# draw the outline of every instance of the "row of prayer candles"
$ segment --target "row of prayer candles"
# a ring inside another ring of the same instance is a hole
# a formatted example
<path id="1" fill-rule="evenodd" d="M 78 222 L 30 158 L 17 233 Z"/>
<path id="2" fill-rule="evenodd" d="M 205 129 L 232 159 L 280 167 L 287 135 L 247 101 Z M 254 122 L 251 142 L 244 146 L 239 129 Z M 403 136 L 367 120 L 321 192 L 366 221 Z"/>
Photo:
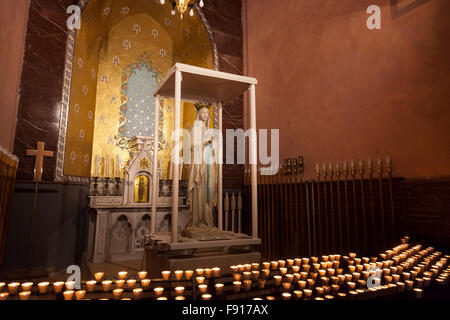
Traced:
<path id="1" fill-rule="evenodd" d="M 423 249 L 421 245 L 411 247 L 405 243 L 380 254 L 381 262 L 375 257 L 356 257 L 356 253 L 351 253 L 347 256 L 333 255 L 318 257 L 287 259 L 229 266 L 233 275 L 232 287 L 234 293 L 251 290 L 255 282 L 258 289 L 264 289 L 267 281 L 271 280 L 274 286 L 282 288 L 281 299 L 285 300 L 298 299 L 310 299 L 321 300 L 355 298 L 376 293 L 389 294 L 406 290 L 413 290 L 418 299 L 422 296 L 424 287 L 428 287 L 433 280 L 440 285 L 446 284 L 450 273 L 449 256 L 442 256 L 442 253 L 431 247 Z M 142 292 L 149 289 L 151 280 L 147 278 L 148 273 L 144 270 L 138 273 L 138 279 L 128 278 L 128 271 L 120 271 L 117 280 L 103 280 L 104 272 L 94 273 L 95 280 L 85 282 L 85 290 L 75 290 L 76 281 L 58 282 L 53 283 L 54 294 L 62 294 L 66 300 L 84 300 L 86 293 L 95 292 L 97 284 L 101 284 L 103 293 L 112 293 L 114 299 L 131 299 L 122 297 L 125 290 L 131 291 L 133 299 L 140 299 Z M 192 280 L 195 273 L 194 280 L 203 300 L 211 300 L 213 294 L 220 295 L 224 294 L 224 283 L 215 283 L 213 292 L 208 292 L 208 285 L 204 283 L 207 278 L 219 278 L 222 270 L 218 267 L 191 270 L 161 271 L 164 282 L 170 280 L 172 275 L 175 280 Z M 19 283 L 15 282 L 7 284 L 0 282 L 0 300 L 5 300 L 10 295 L 18 295 L 21 300 L 29 300 L 33 286 L 32 282 Z M 184 300 L 185 286 L 175 286 L 176 300 Z M 163 287 L 155 287 L 153 291 L 156 299 L 166 300 Z M 37 286 L 39 294 L 47 294 L 50 282 L 40 282 Z M 367 284 L 371 277 L 376 287 L 368 287 Z M 268 295 L 267 300 L 277 299 L 272 295 Z M 1 292 L 6 286 L 9 292 Z M 341 261 L 346 262 L 343 267 Z M 139 280 L 140 287 L 136 286 Z"/>

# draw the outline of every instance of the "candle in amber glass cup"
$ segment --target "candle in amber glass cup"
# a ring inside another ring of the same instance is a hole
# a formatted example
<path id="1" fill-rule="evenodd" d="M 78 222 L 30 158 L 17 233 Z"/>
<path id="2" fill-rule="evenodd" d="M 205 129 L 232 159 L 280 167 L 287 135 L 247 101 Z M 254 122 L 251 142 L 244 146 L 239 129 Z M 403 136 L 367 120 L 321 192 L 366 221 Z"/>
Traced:
<path id="1" fill-rule="evenodd" d="M 302 259 L 300 258 L 296 258 L 294 259 L 295 263 L 296 266 L 300 266 L 302 262 Z"/>
<path id="2" fill-rule="evenodd" d="M 210 268 L 206 268 L 204 269 L 206 278 L 210 278 L 212 274 L 212 269 Z"/>
<path id="3" fill-rule="evenodd" d="M 198 285 L 199 292 L 202 294 L 206 293 L 207 291 L 208 286 L 205 284 L 202 284 Z"/>
<path id="4" fill-rule="evenodd" d="M 281 284 L 282 277 L 278 275 L 276 275 L 273 277 L 274 281 L 274 285 L 276 286 L 280 286 Z"/>
<path id="5" fill-rule="evenodd" d="M 211 294 L 203 294 L 202 296 L 202 300 L 211 300 L 212 297 Z"/>
<path id="6" fill-rule="evenodd" d="M 151 281 L 150 279 L 142 279 L 141 282 L 141 287 L 144 289 L 148 289 L 149 286 Z"/>
<path id="7" fill-rule="evenodd" d="M 282 293 L 282 299 L 285 300 L 291 300 L 291 294 L 286 292 L 284 293 Z"/>
<path id="8" fill-rule="evenodd" d="M 213 272 L 213 276 L 215 277 L 219 277 L 220 275 L 220 270 L 222 270 L 218 267 L 214 267 L 213 269 L 212 267 Z"/>
<path id="9" fill-rule="evenodd" d="M 285 277 L 287 282 L 292 283 L 294 276 L 291 274 L 287 274 Z"/>
<path id="10" fill-rule="evenodd" d="M 239 281 L 233 281 L 233 289 L 235 293 L 239 292 L 241 287 L 241 282 Z"/>
<path id="11" fill-rule="evenodd" d="M 270 273 L 270 270 L 268 269 L 262 269 L 262 272 L 261 270 L 263 277 L 263 278 L 267 279 Z"/>
<path id="12" fill-rule="evenodd" d="M 159 297 L 158 296 L 157 300 L 168 300 L 168 298 L 166 297 L 161 297 L 163 296 Z"/>
<path id="13" fill-rule="evenodd" d="M 254 270 L 250 273 L 252 273 L 252 278 L 253 280 L 257 280 L 259 277 L 260 271 L 256 270 Z"/>
<path id="14" fill-rule="evenodd" d="M 170 276 L 170 273 L 172 272 L 165 270 L 167 271 L 163 271 L 161 272 L 162 274 L 163 280 L 167 280 L 165 281 L 169 280 Z"/>
<path id="15" fill-rule="evenodd" d="M 95 287 L 97 283 L 97 281 L 93 280 L 91 280 L 86 282 L 86 288 L 87 292 L 93 292 L 95 289 Z"/>
<path id="16" fill-rule="evenodd" d="M 119 274 L 118 275 L 119 279 L 124 280 L 125 280 L 128 274 L 128 272 L 126 271 L 121 271 L 117 273 Z"/>
<path id="17" fill-rule="evenodd" d="M 241 280 L 241 276 L 243 276 L 239 273 L 234 273 L 233 276 L 234 280 L 237 281 Z"/>
<path id="18" fill-rule="evenodd" d="M 175 272 L 174 270 L 175 279 L 178 281 L 180 281 L 182 278 L 184 271 L 182 270 L 176 270 Z"/>
<path id="19" fill-rule="evenodd" d="M 294 297 L 297 299 L 301 299 L 303 294 L 303 291 L 299 290 L 294 290 Z"/>
<path id="20" fill-rule="evenodd" d="M 34 282 L 26 282 L 21 284 L 22 290 L 23 291 L 30 291 L 32 289 L 33 283 Z"/>
<path id="21" fill-rule="evenodd" d="M 291 283 L 289 282 L 284 282 L 283 281 L 282 286 L 285 291 L 289 291 L 289 290 L 291 287 Z"/>
<path id="22" fill-rule="evenodd" d="M 192 277 L 194 272 L 193 270 L 185 270 L 185 276 L 186 280 L 191 280 Z"/>
<path id="23" fill-rule="evenodd" d="M 48 282 L 41 282 L 39 283 L 38 284 L 38 289 L 40 294 L 46 294 L 48 290 L 48 287 L 50 283 Z"/>
<path id="24" fill-rule="evenodd" d="M 121 288 L 117 288 L 119 289 L 114 289 L 113 291 L 113 295 L 115 300 L 119 300 L 121 298 L 123 291 L 123 289 Z"/>
<path id="25" fill-rule="evenodd" d="M 201 276 L 197 276 L 196 279 L 197 284 L 203 284 L 205 279 L 205 277 Z"/>
<path id="26" fill-rule="evenodd" d="M 31 291 L 22 291 L 24 292 L 20 292 L 19 295 L 19 299 L 22 300 L 29 300 L 31 293 Z"/>
<path id="27" fill-rule="evenodd" d="M 141 288 L 136 288 L 132 290 L 133 294 L 134 301 L 135 300 L 139 300 L 143 291 L 143 289 Z"/>
<path id="28" fill-rule="evenodd" d="M 251 272 L 247 271 L 245 271 L 244 273 L 243 271 L 243 276 L 245 280 L 249 280 L 251 276 Z"/>
<path id="29" fill-rule="evenodd" d="M 140 280 L 141 280 L 146 278 L 148 273 L 145 271 L 142 271 L 138 272 L 139 281 Z"/>
<path id="30" fill-rule="evenodd" d="M 285 260 L 278 260 L 278 267 L 285 267 L 286 260 L 285 262 Z"/>
<path id="31" fill-rule="evenodd" d="M 161 296 L 164 290 L 164 288 L 160 287 L 156 287 L 155 289 L 154 287 L 154 293 L 156 297 Z"/>
<path id="32" fill-rule="evenodd" d="M 278 267 L 278 261 L 271 261 L 271 266 L 272 270 L 276 270 Z"/>
<path id="33" fill-rule="evenodd" d="M 185 288 L 182 286 L 177 286 L 179 287 L 175 287 L 175 291 L 177 295 L 182 295 L 184 292 Z"/>
<path id="34" fill-rule="evenodd" d="M 64 283 L 66 284 L 65 285 L 66 291 L 74 290 L 76 283 L 75 281 L 68 281 Z"/>
<path id="35" fill-rule="evenodd" d="M 126 281 L 127 285 L 127 286 L 129 289 L 133 289 L 136 283 L 136 279 L 130 279 Z"/>
<path id="36" fill-rule="evenodd" d="M 112 281 L 110 280 L 106 280 L 102 281 L 102 283 L 103 291 L 106 292 L 110 291 L 111 285 L 112 285 Z"/>
<path id="37" fill-rule="evenodd" d="M 251 264 L 252 266 L 253 271 L 254 270 L 258 270 L 259 268 L 259 263 L 253 263 Z"/>
<path id="38" fill-rule="evenodd" d="M 287 263 L 287 267 L 290 268 L 292 267 L 294 263 L 294 259 L 288 259 L 286 261 Z"/>
<path id="39" fill-rule="evenodd" d="M 270 267 L 270 262 L 263 262 L 262 265 L 263 265 L 263 269 L 269 269 Z"/>
<path id="40" fill-rule="evenodd" d="M 7 300 L 7 299 L 9 295 L 9 293 L 7 292 L 2 292 L 4 293 L 0 293 L 0 301 Z"/>
<path id="41" fill-rule="evenodd" d="M 121 279 L 120 280 L 116 280 L 115 283 L 117 288 L 122 288 L 124 286 L 125 282 L 125 280 Z"/>
<path id="42" fill-rule="evenodd" d="M 76 300 L 83 300 L 85 296 L 86 292 L 85 290 L 78 290 L 75 292 L 75 296 Z"/>
<path id="43" fill-rule="evenodd" d="M 238 271 L 242 273 L 244 271 L 245 267 L 244 265 L 240 264 L 238 266 L 237 264 L 238 270 Z"/>
<path id="44" fill-rule="evenodd" d="M 244 264 L 244 270 L 247 271 L 251 271 L 252 267 L 251 264 Z"/>
<path id="45" fill-rule="evenodd" d="M 175 300 L 185 300 L 185 297 L 183 296 L 177 296 L 176 295 Z"/>
<path id="46" fill-rule="evenodd" d="M 224 285 L 223 283 L 217 283 L 215 284 L 216 294 L 218 295 L 222 295 L 223 291 Z"/>
<path id="47" fill-rule="evenodd" d="M 287 272 L 287 268 L 283 267 L 281 267 L 279 268 L 281 275 L 285 275 Z"/>
<path id="48" fill-rule="evenodd" d="M 60 281 L 53 283 L 54 291 L 55 294 L 61 293 L 64 285 L 64 282 Z"/>
<path id="49" fill-rule="evenodd" d="M 72 300 L 74 292 L 73 290 L 68 290 L 63 292 L 64 300 Z"/>
<path id="50" fill-rule="evenodd" d="M 291 267 L 293 272 L 296 273 L 298 273 L 300 270 L 300 266 L 294 265 Z"/>
<path id="51" fill-rule="evenodd" d="M 244 285 L 244 289 L 247 291 L 249 291 L 251 288 L 252 284 L 252 280 L 245 280 L 243 281 Z"/>
<path id="52" fill-rule="evenodd" d="M 104 273 L 102 272 L 98 272 L 94 274 L 94 277 L 97 282 L 100 282 L 102 279 L 104 275 Z"/>
<path id="53" fill-rule="evenodd" d="M 298 282 L 299 288 L 303 290 L 306 286 L 307 282 L 305 280 L 301 280 L 299 281 Z"/>

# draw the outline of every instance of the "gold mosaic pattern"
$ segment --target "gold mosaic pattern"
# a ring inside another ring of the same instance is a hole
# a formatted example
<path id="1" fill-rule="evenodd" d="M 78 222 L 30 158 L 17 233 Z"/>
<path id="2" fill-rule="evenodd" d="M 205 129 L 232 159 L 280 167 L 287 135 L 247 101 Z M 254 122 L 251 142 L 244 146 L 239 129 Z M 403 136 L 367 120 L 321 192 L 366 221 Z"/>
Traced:
<path id="1" fill-rule="evenodd" d="M 156 0 L 91 0 L 83 11 L 81 29 L 77 31 L 73 67 L 73 73 L 69 106 L 67 136 L 64 163 L 64 174 L 74 176 L 89 176 L 94 174 L 95 168 L 93 161 L 98 154 L 104 162 L 100 170 L 104 175 L 105 155 L 110 154 L 111 175 L 115 167 L 116 154 L 120 156 L 123 164 L 129 160 L 129 152 L 116 145 L 119 117 L 121 74 L 125 66 L 136 62 L 145 51 L 154 65 L 164 76 L 175 61 L 213 69 L 214 64 L 211 43 L 201 19 L 197 15 L 181 20 L 178 15 L 174 16 L 170 15 L 171 8 L 167 3 L 163 7 Z M 163 100 L 162 105 L 164 120 L 162 125 L 163 140 L 167 142 L 159 155 L 163 165 L 163 179 L 169 177 L 167 173 L 172 145 L 170 142 L 173 129 L 173 101 Z M 195 116 L 195 106 L 186 103 L 182 109 L 182 127 L 187 128 L 191 127 Z"/>

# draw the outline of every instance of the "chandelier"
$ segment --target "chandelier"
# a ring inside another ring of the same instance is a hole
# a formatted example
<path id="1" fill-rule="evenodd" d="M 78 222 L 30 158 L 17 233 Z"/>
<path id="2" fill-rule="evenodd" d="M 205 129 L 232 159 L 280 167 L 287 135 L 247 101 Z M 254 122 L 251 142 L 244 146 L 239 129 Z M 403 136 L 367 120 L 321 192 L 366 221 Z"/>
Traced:
<path id="1" fill-rule="evenodd" d="M 188 8 L 190 8 L 189 13 L 190 17 L 194 15 L 194 11 L 193 9 L 194 5 L 198 2 L 200 7 L 204 7 L 204 1 L 202 0 L 168 0 L 172 5 L 172 7 L 171 14 L 174 15 L 176 14 L 176 8 L 180 14 L 181 18 L 182 19 Z M 163 5 L 165 4 L 165 0 L 159 0 L 160 4 Z"/>

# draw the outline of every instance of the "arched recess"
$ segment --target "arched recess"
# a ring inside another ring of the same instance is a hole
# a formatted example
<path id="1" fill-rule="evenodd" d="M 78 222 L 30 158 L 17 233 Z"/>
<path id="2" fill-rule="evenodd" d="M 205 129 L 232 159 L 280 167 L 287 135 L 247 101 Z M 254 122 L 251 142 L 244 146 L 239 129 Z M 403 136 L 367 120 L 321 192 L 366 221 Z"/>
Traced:
<path id="1" fill-rule="evenodd" d="M 179 16 L 170 15 L 171 6 L 161 6 L 157 0 L 82 0 L 79 5 L 82 9 L 81 29 L 69 32 L 66 51 L 66 63 L 57 157 L 56 180 L 80 181 L 94 174 L 95 167 L 92 163 L 96 156 L 105 161 L 107 153 L 111 160 L 118 154 L 124 162 L 129 155 L 128 151 L 119 144 L 120 110 L 123 96 L 121 79 L 127 68 L 143 60 L 158 71 L 159 82 L 175 62 L 181 62 L 217 70 L 217 57 L 209 28 L 201 11 L 197 8 L 197 15 L 180 20 Z M 161 154 L 163 159 L 169 159 L 171 148 L 170 144 L 172 111 L 171 101 L 165 101 L 162 107 L 163 116 L 166 116 L 162 141 L 168 141 Z M 183 112 L 183 126 L 189 127 L 189 123 L 194 117 L 195 110 L 193 105 L 185 104 Z M 163 168 L 163 177 L 167 174 L 168 162 Z M 111 172 L 115 163 L 111 162 Z"/>

